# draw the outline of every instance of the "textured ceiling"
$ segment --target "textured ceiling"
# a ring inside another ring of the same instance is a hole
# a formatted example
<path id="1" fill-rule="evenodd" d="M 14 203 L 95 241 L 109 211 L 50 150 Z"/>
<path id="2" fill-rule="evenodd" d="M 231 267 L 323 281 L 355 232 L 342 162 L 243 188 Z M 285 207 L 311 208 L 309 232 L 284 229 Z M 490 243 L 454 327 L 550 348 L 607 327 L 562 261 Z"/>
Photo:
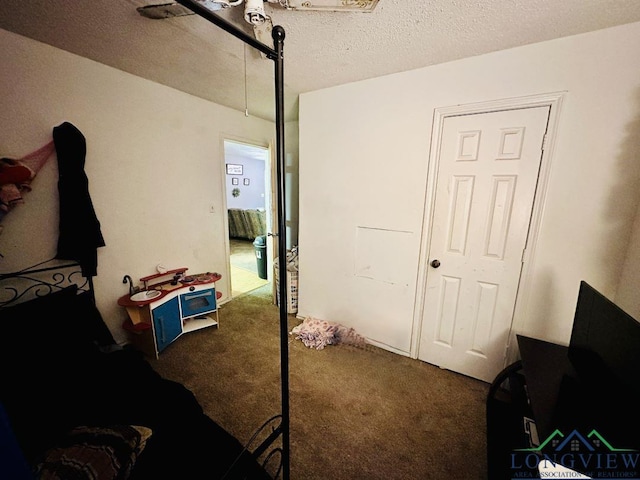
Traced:
<path id="1" fill-rule="evenodd" d="M 275 25 L 284 26 L 285 119 L 297 119 L 297 97 L 300 93 L 514 47 L 633 22 L 640 21 L 640 0 L 380 0 L 376 9 L 370 13 L 290 11 L 265 3 L 265 9 Z M 273 62 L 262 58 L 257 52 L 196 14 L 157 21 L 142 17 L 135 9 L 140 6 L 165 3 L 170 0 L 94 0 L 83 2 L 75 0 L 1 0 L 0 27 L 116 68 L 241 111 L 247 107 L 249 115 L 274 119 Z M 248 32 L 252 31 L 242 18 L 243 7 L 224 9 L 220 15 Z"/>

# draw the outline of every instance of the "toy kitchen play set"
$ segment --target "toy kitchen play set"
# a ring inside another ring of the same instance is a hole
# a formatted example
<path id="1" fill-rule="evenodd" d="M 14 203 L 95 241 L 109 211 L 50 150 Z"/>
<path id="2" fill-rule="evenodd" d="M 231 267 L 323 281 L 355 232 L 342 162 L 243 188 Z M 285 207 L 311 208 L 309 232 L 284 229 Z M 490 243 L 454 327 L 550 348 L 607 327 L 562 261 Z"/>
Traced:
<path id="1" fill-rule="evenodd" d="M 143 287 L 134 287 L 130 275 L 125 275 L 122 283 L 129 283 L 129 293 L 119 298 L 117 303 L 126 309 L 128 316 L 123 325 L 135 347 L 147 355 L 157 358 L 161 351 L 183 334 L 219 324 L 217 302 L 223 294 L 216 291 L 215 282 L 221 279 L 221 274 L 211 272 L 187 276 L 187 268 L 167 270 L 158 266 L 158 273 L 140 279 Z"/>

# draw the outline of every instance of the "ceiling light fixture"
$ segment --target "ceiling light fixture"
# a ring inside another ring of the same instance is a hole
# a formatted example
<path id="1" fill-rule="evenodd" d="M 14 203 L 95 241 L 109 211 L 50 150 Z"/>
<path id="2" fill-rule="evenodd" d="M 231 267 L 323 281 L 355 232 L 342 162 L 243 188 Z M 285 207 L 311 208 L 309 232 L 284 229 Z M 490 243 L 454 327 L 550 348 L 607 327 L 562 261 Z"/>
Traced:
<path id="1" fill-rule="evenodd" d="M 260 25 L 264 23 L 268 17 L 265 13 L 263 0 L 245 0 L 244 17 L 245 21 L 253 25 Z"/>
<path id="2" fill-rule="evenodd" d="M 201 5 L 209 10 L 214 11 L 218 11 L 224 8 L 233 7 L 237 6 L 241 4 L 243 0 L 195 0 Z"/>
<path id="3" fill-rule="evenodd" d="M 269 18 L 264 11 L 264 3 L 275 4 L 287 10 L 341 12 L 372 12 L 380 0 L 194 0 L 208 10 L 216 12 L 226 8 L 239 6 L 245 1 L 245 20 L 254 26 L 265 22 Z M 193 14 L 190 10 L 175 2 L 156 5 L 149 5 L 137 8 L 138 12 L 145 17 L 157 19 L 169 18 Z"/>
<path id="4" fill-rule="evenodd" d="M 216 12 L 231 7 L 239 6 L 245 1 L 244 12 L 244 20 L 253 26 L 254 34 L 257 40 L 266 45 L 272 47 L 273 41 L 271 34 L 273 27 L 271 19 L 265 12 L 264 3 L 275 4 L 287 10 L 338 12 L 372 12 L 380 0 L 193 0 L 209 11 Z M 194 14 L 191 10 L 175 2 L 156 5 L 149 5 L 137 8 L 138 12 L 143 16 L 154 19 L 165 19 Z"/>
<path id="5" fill-rule="evenodd" d="M 288 10 L 328 11 L 343 12 L 370 12 L 374 10 L 380 0 L 195 0 L 206 8 L 213 11 L 220 10 L 224 8 L 238 6 L 244 1 L 245 3 L 245 18 L 248 23 L 256 24 L 256 17 L 259 19 L 266 17 L 264 13 L 264 3 L 276 4 Z"/>
<path id="6" fill-rule="evenodd" d="M 336 11 L 337 12 L 370 12 L 374 10 L 379 0 L 285 0 L 278 3 L 285 3 L 285 8 L 296 10 Z M 271 2 L 273 0 L 267 0 Z"/>

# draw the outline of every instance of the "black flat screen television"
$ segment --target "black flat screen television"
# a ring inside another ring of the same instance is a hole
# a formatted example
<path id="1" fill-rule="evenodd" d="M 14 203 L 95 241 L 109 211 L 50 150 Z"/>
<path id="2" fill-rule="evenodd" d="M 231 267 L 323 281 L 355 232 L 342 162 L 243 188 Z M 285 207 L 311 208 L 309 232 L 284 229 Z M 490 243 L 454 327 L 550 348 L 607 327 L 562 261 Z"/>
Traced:
<path id="1" fill-rule="evenodd" d="M 619 445 L 640 448 L 640 323 L 615 304 L 584 281 L 581 281 L 568 353 L 574 372 L 563 377 L 555 413 L 556 425 L 584 429 L 596 429 Z"/>
<path id="2" fill-rule="evenodd" d="M 581 281 L 569 348 L 569 357 L 580 377 L 589 377 L 607 375 L 614 377 L 607 379 L 622 384 L 639 394 L 640 390 L 640 323 L 615 304 L 584 281 Z"/>

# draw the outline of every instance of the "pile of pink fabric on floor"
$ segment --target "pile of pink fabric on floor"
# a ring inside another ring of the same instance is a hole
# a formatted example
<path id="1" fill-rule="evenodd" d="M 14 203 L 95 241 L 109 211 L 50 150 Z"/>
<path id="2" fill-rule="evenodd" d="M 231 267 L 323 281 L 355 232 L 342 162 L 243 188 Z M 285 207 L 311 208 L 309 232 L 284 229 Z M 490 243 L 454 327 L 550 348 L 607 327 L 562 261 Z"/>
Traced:
<path id="1" fill-rule="evenodd" d="M 346 344 L 358 346 L 364 346 L 366 342 L 365 338 L 360 335 L 352 328 L 346 327 L 338 323 L 307 317 L 301 324 L 293 328 L 290 333 L 303 342 L 305 346 L 319 350 L 323 349 L 327 345 Z"/>

